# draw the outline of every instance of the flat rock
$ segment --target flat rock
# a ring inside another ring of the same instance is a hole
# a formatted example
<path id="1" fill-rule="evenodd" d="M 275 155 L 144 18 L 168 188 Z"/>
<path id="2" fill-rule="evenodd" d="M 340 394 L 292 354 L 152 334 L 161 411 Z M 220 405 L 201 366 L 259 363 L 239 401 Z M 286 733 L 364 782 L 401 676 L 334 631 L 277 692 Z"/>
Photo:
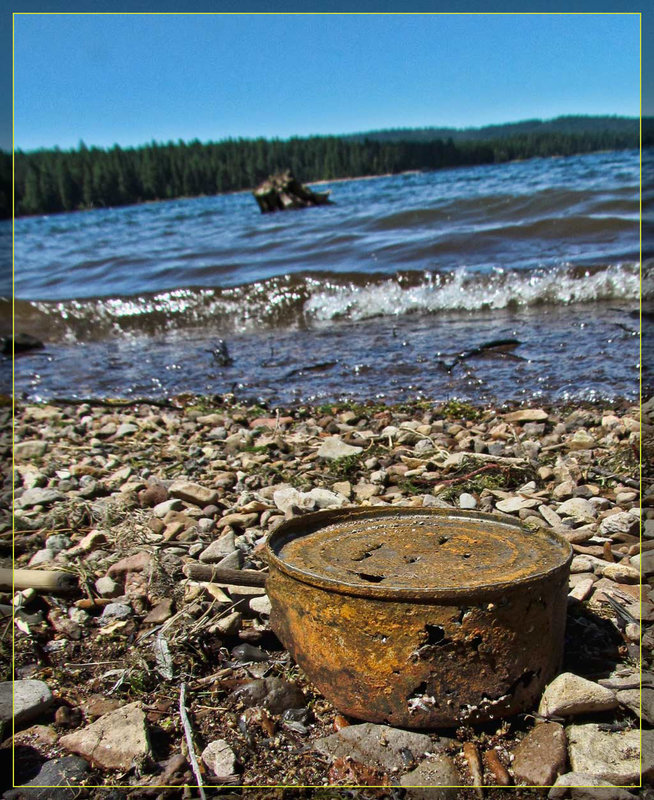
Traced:
<path id="1" fill-rule="evenodd" d="M 459 497 L 459 507 L 463 509 L 473 509 L 477 507 L 477 501 L 474 496 L 468 493 L 464 492 Z"/>
<path id="2" fill-rule="evenodd" d="M 218 777 L 228 777 L 234 775 L 236 770 L 236 755 L 226 741 L 222 739 L 211 741 L 202 752 L 202 759 L 207 767 Z"/>
<path id="3" fill-rule="evenodd" d="M 23 509 L 33 507 L 38 505 L 47 506 L 64 499 L 65 497 L 62 493 L 54 489 L 46 488 L 40 488 L 36 487 L 25 490 L 20 497 L 16 498 L 15 503 L 16 507 Z"/>
<path id="4" fill-rule="evenodd" d="M 180 480 L 176 480 L 170 486 L 168 490 L 171 497 L 179 499 L 202 508 L 211 504 L 215 503 L 218 497 L 217 492 L 190 481 Z"/>
<path id="5" fill-rule="evenodd" d="M 596 508 L 587 499 L 579 497 L 572 497 L 561 504 L 558 508 L 557 513 L 562 516 L 571 517 L 585 521 L 591 521 L 595 519 L 596 515 Z"/>
<path id="6" fill-rule="evenodd" d="M 82 729 L 61 737 L 59 741 L 60 746 L 86 758 L 101 768 L 125 771 L 141 764 L 151 753 L 145 715 L 138 702 L 133 702 L 103 716 L 96 721 Z"/>
<path id="7" fill-rule="evenodd" d="M 422 759 L 434 746 L 429 736 L 373 723 L 364 723 L 345 727 L 336 733 L 318 739 L 313 743 L 316 750 L 334 759 L 350 757 L 369 766 L 387 771 L 402 769 L 406 764 L 406 750 L 410 751 L 412 757 L 416 760 Z"/>
<path id="8" fill-rule="evenodd" d="M 515 497 L 511 497 L 501 500 L 496 503 L 496 508 L 505 513 L 515 513 L 523 509 L 533 508 L 538 505 L 539 505 L 540 501 L 535 499 L 521 497 L 520 495 Z"/>
<path id="9" fill-rule="evenodd" d="M 503 415 L 504 420 L 508 422 L 535 422 L 547 420 L 548 416 L 547 412 L 542 409 L 536 408 L 531 408 L 527 409 L 523 409 L 507 413 Z"/>
<path id="10" fill-rule="evenodd" d="M 5 725 L 11 725 L 12 716 L 15 716 L 15 727 L 20 727 L 50 710 L 53 703 L 53 695 L 47 684 L 41 680 L 27 679 L 28 680 L 8 681 L 0 682 L 0 729 L 4 730 Z"/>
<path id="11" fill-rule="evenodd" d="M 640 780 L 640 758 L 641 750 L 640 731 L 636 729 L 625 731 L 604 731 L 597 724 L 569 725 L 566 730 L 570 763 L 573 771 L 587 773 L 618 785 L 638 784 Z"/>
<path id="12" fill-rule="evenodd" d="M 238 698 L 247 706 L 261 705 L 274 714 L 280 714 L 291 708 L 301 708 L 305 706 L 306 699 L 302 691 L 296 684 L 277 677 L 271 677 L 262 679 L 256 679 L 245 684 L 233 692 L 233 696 Z"/>
<path id="13" fill-rule="evenodd" d="M 203 563 L 216 563 L 236 550 L 235 535 L 232 531 L 228 531 L 213 541 L 200 553 L 199 560 Z"/>
<path id="14" fill-rule="evenodd" d="M 139 572 L 144 570 L 151 565 L 151 555 L 146 550 L 141 552 L 128 556 L 111 565 L 108 570 L 108 575 L 113 577 L 131 572 Z"/>
<path id="15" fill-rule="evenodd" d="M 334 492 L 322 487 L 314 487 L 307 493 L 315 502 L 319 509 L 336 508 L 341 507 L 347 504 L 347 498 L 342 494 Z"/>
<path id="16" fill-rule="evenodd" d="M 627 564 L 613 563 L 609 563 L 603 570 L 603 577 L 608 578 L 618 583 L 632 584 L 636 584 L 640 583 L 640 571 L 632 566 Z"/>
<path id="17" fill-rule="evenodd" d="M 629 512 L 618 512 L 606 517 L 599 523 L 598 533 L 602 536 L 612 537 L 618 535 L 630 534 L 637 533 L 640 523 L 638 517 Z"/>
<path id="18" fill-rule="evenodd" d="M 594 682 L 568 672 L 560 674 L 547 686 L 541 699 L 538 711 L 544 717 L 558 716 L 572 716 L 578 714 L 609 710 L 616 707 L 618 703 L 613 691 Z"/>
<path id="19" fill-rule="evenodd" d="M 557 723 L 540 723 L 535 726 L 518 745 L 514 751 L 513 769 L 516 783 L 529 785 L 550 786 L 554 781 L 565 769 L 567 758 L 565 730 Z"/>
<path id="20" fill-rule="evenodd" d="M 548 800 L 561 800 L 569 797 L 573 800 L 634 800 L 634 796 L 628 791 L 591 774 L 576 772 L 568 772 L 558 777 L 548 795 Z"/>
<path id="21" fill-rule="evenodd" d="M 461 785 L 462 780 L 451 758 L 444 753 L 434 753 L 424 759 L 416 768 L 405 774 L 400 779 L 400 786 L 413 788 L 406 788 L 405 797 L 411 800 L 455 800 L 458 793 L 456 786 Z"/>
<path id="22" fill-rule="evenodd" d="M 350 445 L 342 441 L 341 437 L 335 436 L 331 436 L 324 440 L 317 452 L 318 457 L 329 460 L 335 460 L 349 456 L 357 455 L 363 452 L 363 448 L 358 446 Z"/>
<path id="23" fill-rule="evenodd" d="M 654 689 L 643 686 L 641 698 L 641 692 L 638 688 L 620 690 L 616 692 L 616 696 L 619 703 L 628 708 L 650 725 L 654 725 Z"/>
<path id="24" fill-rule="evenodd" d="M 16 461 L 26 461 L 43 456 L 47 450 L 47 442 L 39 440 L 25 440 L 27 441 L 17 442 L 14 447 L 14 456 Z"/>
<path id="25" fill-rule="evenodd" d="M 85 778 L 89 770 L 89 766 L 85 760 L 76 756 L 66 756 L 47 761 L 42 765 L 38 773 L 32 780 L 16 789 L 7 792 L 2 796 L 8 800 L 18 800 L 23 797 L 27 800 L 76 800 L 80 795 L 79 786 Z"/>

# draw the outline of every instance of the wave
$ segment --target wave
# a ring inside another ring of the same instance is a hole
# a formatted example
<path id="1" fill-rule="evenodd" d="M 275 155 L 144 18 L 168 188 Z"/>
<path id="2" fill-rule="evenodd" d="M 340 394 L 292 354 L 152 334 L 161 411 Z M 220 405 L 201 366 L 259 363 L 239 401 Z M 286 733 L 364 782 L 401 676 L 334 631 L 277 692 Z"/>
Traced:
<path id="1" fill-rule="evenodd" d="M 545 305 L 562 306 L 583 303 L 637 301 L 641 293 L 641 272 L 637 264 L 621 263 L 602 266 L 585 267 L 566 265 L 555 268 L 524 270 L 495 269 L 483 272 L 462 267 L 451 271 L 406 271 L 392 274 L 354 272 L 346 273 L 307 272 L 284 275 L 229 288 L 188 287 L 136 296 L 121 296 L 55 301 L 15 300 L 15 330 L 27 332 L 47 341 L 89 341 L 128 335 L 158 334 L 193 328 L 201 329 L 212 335 L 279 328 L 298 329 L 334 324 L 341 320 L 357 321 L 381 317 L 452 312 L 475 312 L 509 308 L 519 309 Z M 644 299 L 654 298 L 654 261 L 642 269 L 642 294 Z M 11 300 L 0 298 L 0 323 L 6 334 L 11 318 Z"/>

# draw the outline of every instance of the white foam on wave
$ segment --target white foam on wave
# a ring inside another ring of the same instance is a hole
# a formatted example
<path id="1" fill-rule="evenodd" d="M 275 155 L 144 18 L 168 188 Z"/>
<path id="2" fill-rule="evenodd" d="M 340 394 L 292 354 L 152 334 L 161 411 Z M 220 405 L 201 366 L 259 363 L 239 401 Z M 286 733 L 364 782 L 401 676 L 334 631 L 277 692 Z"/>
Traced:
<path id="1" fill-rule="evenodd" d="M 639 297 L 640 281 L 638 265 L 626 265 L 613 265 L 595 272 L 588 270 L 582 274 L 569 268 L 521 272 L 498 269 L 486 274 L 471 271 L 463 267 L 447 274 L 426 273 L 423 282 L 416 286 L 404 287 L 398 278 L 364 286 L 332 284 L 312 294 L 305 304 L 305 314 L 318 322 L 342 318 L 360 320 L 377 316 L 397 316 L 413 312 L 468 311 L 549 304 L 564 305 L 609 300 L 635 300 Z"/>

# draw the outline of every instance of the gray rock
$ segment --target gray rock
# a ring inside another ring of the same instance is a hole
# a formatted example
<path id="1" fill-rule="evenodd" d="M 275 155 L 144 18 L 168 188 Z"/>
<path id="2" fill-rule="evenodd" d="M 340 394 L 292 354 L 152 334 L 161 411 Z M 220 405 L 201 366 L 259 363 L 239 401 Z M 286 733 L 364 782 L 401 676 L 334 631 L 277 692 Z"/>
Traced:
<path id="1" fill-rule="evenodd" d="M 619 512 L 603 519 L 600 523 L 598 531 L 601 536 L 605 536 L 612 537 L 617 535 L 637 533 L 639 525 L 639 518 L 630 512 Z"/>
<path id="2" fill-rule="evenodd" d="M 459 497 L 459 507 L 463 509 L 474 509 L 477 505 L 477 501 L 473 495 L 463 492 Z"/>
<path id="3" fill-rule="evenodd" d="M 151 754 L 146 718 L 137 701 L 124 706 L 101 717 L 96 721 L 82 729 L 60 738 L 59 745 L 65 749 L 87 758 L 102 769 L 117 769 L 125 771 L 142 764 Z"/>
<path id="4" fill-rule="evenodd" d="M 233 531 L 229 530 L 212 542 L 202 552 L 199 557 L 199 560 L 204 563 L 216 563 L 236 550 L 235 537 Z"/>
<path id="5" fill-rule="evenodd" d="M 415 761 L 422 759 L 427 752 L 433 751 L 434 744 L 429 736 L 373 723 L 364 723 L 345 727 L 336 733 L 317 739 L 314 743 L 314 749 L 334 759 L 350 757 L 369 766 L 387 771 L 400 770 L 406 766 L 406 749 L 410 752 Z"/>
<path id="6" fill-rule="evenodd" d="M 27 800 L 76 800 L 80 795 L 79 786 L 85 778 L 89 770 L 87 762 L 83 759 L 76 756 L 67 756 L 47 761 L 42 765 L 38 773 L 32 780 L 16 789 L 7 792 L 2 796 L 8 800 L 18 800 L 23 797 Z"/>
<path id="7" fill-rule="evenodd" d="M 171 499 L 161 502 L 155 505 L 152 510 L 156 517 L 163 519 L 170 511 L 181 511 L 183 508 L 183 504 L 179 498 L 171 498 Z"/>
<path id="8" fill-rule="evenodd" d="M 124 603 L 116 602 L 107 604 L 104 608 L 100 618 L 104 623 L 111 620 L 124 619 L 129 618 L 133 613 L 131 606 Z"/>
<path id="9" fill-rule="evenodd" d="M 540 723 L 535 726 L 518 745 L 514 751 L 513 770 L 517 784 L 548 786 L 552 785 L 554 781 L 565 769 L 567 758 L 566 739 L 563 727 L 556 723 Z"/>
<path id="10" fill-rule="evenodd" d="M 218 561 L 216 566 L 237 570 L 242 568 L 244 561 L 243 550 L 237 549 L 231 553 Z"/>
<path id="11" fill-rule="evenodd" d="M 634 800 L 634 796 L 630 792 L 591 774 L 576 772 L 569 772 L 559 776 L 548 794 L 548 800 L 560 800 L 568 797 L 574 800 Z"/>
<path id="12" fill-rule="evenodd" d="M 318 457 L 329 460 L 333 460 L 359 454 L 364 451 L 362 447 L 350 445 L 342 441 L 340 437 L 336 436 L 332 436 L 325 439 L 317 452 Z"/>
<path id="13" fill-rule="evenodd" d="M 640 780 L 640 756 L 641 752 L 640 731 L 636 729 L 624 731 L 604 731 L 597 724 L 570 725 L 566 729 L 568 741 L 568 752 L 572 771 L 586 773 L 618 785 L 638 784 Z"/>
<path id="14" fill-rule="evenodd" d="M 71 541 L 69 537 L 62 534 L 56 534 L 49 536 L 46 540 L 46 547 L 56 553 L 60 552 L 67 549 L 71 546 Z"/>
<path id="15" fill-rule="evenodd" d="M 47 488 L 40 488 L 36 487 L 25 490 L 21 496 L 16 499 L 15 504 L 18 508 L 30 508 L 38 505 L 47 506 L 64 499 L 65 497 L 62 493 L 56 490 Z"/>
<path id="16" fill-rule="evenodd" d="M 640 582 L 640 574 L 639 570 L 627 564 L 613 563 L 609 563 L 603 570 L 603 576 L 618 583 L 636 584 Z"/>
<path id="17" fill-rule="evenodd" d="M 628 708 L 650 725 L 654 725 L 654 688 L 643 687 L 642 692 L 636 688 L 617 691 L 616 696 L 619 704 Z"/>
<path id="18" fill-rule="evenodd" d="M 202 759 L 207 767 L 218 777 L 228 777 L 234 775 L 236 770 L 236 755 L 226 741 L 222 739 L 211 741 L 202 752 Z"/>
<path id="19" fill-rule="evenodd" d="M 578 519 L 588 522 L 593 521 L 596 516 L 596 508 L 586 499 L 579 497 L 574 497 L 562 503 L 557 509 L 557 513 L 562 516 L 572 517 Z"/>
<path id="20" fill-rule="evenodd" d="M 53 703 L 52 693 L 47 684 L 39 680 L 29 679 L 25 680 L 0 682 L 0 726 L 4 731 L 5 725 L 10 725 L 13 712 L 16 727 L 21 727 L 32 720 L 49 711 Z"/>
<path id="21" fill-rule="evenodd" d="M 547 686 L 541 699 L 538 711 L 544 717 L 563 716 L 572 716 L 578 714 L 608 710 L 616 707 L 618 703 L 613 691 L 605 687 L 569 672 L 560 674 Z"/>
<path id="22" fill-rule="evenodd" d="M 242 621 L 242 613 L 235 611 L 219 619 L 211 625 L 211 630 L 226 636 L 233 636 L 237 634 L 241 627 Z"/>
<path id="23" fill-rule="evenodd" d="M 347 504 L 346 498 L 342 495 L 321 487 L 314 487 L 307 494 L 314 500 L 318 508 L 323 509 L 335 507 L 341 507 Z"/>
<path id="24" fill-rule="evenodd" d="M 314 511 L 317 507 L 317 502 L 315 498 L 292 487 L 283 487 L 274 491 L 273 496 L 273 501 L 279 510 L 288 515 L 298 511 Z"/>
<path id="25" fill-rule="evenodd" d="M 263 596 L 253 597 L 249 602 L 249 607 L 252 612 L 262 616 L 270 616 L 271 612 L 271 602 L 267 595 L 261 595 Z"/>
<path id="26" fill-rule="evenodd" d="M 281 714 L 288 709 L 305 707 L 306 699 L 302 691 L 296 684 L 277 677 L 271 677 L 263 679 L 257 679 L 248 682 L 233 692 L 232 696 L 238 698 L 247 706 L 261 705 L 274 714 Z"/>
<path id="27" fill-rule="evenodd" d="M 131 434 L 138 432 L 139 428 L 135 424 L 126 422 L 118 426 L 115 435 L 116 439 L 122 438 Z"/>
<path id="28" fill-rule="evenodd" d="M 45 441 L 33 440 L 25 440 L 27 441 L 17 442 L 14 447 L 14 456 L 16 461 L 26 461 L 43 456 L 47 450 L 48 445 Z"/>
<path id="29" fill-rule="evenodd" d="M 55 552 L 48 548 L 43 548 L 34 553 L 28 563 L 28 567 L 34 567 L 52 562 L 55 556 Z"/>
<path id="30" fill-rule="evenodd" d="M 426 758 L 413 770 L 403 775 L 400 779 L 400 785 L 404 787 L 415 787 L 406 789 L 405 797 L 411 800 L 455 800 L 459 791 L 455 787 L 462 784 L 462 780 L 451 758 L 443 753 L 436 753 Z"/>
<path id="31" fill-rule="evenodd" d="M 501 500 L 496 503 L 496 508 L 505 513 L 516 513 L 523 509 L 533 508 L 539 505 L 540 501 L 535 499 L 520 497 L 522 496 L 516 496 Z"/>

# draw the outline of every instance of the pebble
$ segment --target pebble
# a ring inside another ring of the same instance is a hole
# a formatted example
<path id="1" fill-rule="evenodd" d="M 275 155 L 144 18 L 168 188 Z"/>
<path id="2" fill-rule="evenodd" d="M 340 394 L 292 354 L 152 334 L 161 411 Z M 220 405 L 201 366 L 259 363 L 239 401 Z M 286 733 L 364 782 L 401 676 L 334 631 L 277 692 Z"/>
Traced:
<path id="1" fill-rule="evenodd" d="M 627 790 L 619 787 L 592 774 L 577 772 L 568 772 L 558 777 L 548 794 L 548 800 L 563 800 L 563 798 L 571 798 L 571 800 L 634 800 L 634 795 Z"/>
<path id="2" fill-rule="evenodd" d="M 100 597 L 116 597 L 122 594 L 122 587 L 115 581 L 110 576 L 106 575 L 97 579 L 94 585 L 96 591 Z"/>
<path id="3" fill-rule="evenodd" d="M 14 457 L 16 461 L 29 461 L 33 459 L 42 457 L 46 452 L 48 448 L 47 442 L 39 440 L 24 440 L 24 441 L 16 443 L 14 447 Z"/>
<path id="4" fill-rule="evenodd" d="M 201 756 L 204 763 L 213 773 L 215 777 L 227 778 L 235 775 L 237 759 L 235 753 L 224 739 L 218 739 L 208 743 L 202 752 Z"/>
<path id="5" fill-rule="evenodd" d="M 32 679 L 9 681 L 0 682 L 0 728 L 4 731 L 6 726 L 11 725 L 11 720 L 13 715 L 16 727 L 21 727 L 35 719 L 49 712 L 54 702 L 52 692 L 45 682 Z"/>
<path id="6" fill-rule="evenodd" d="M 231 656 L 236 660 L 242 662 L 262 662 L 270 660 L 270 655 L 259 648 L 249 644 L 245 643 L 234 647 L 231 652 Z"/>
<path id="7" fill-rule="evenodd" d="M 67 750 L 88 759 L 94 764 L 105 769 L 127 771 L 142 764 L 151 754 L 146 717 L 138 702 L 133 702 L 106 714 L 86 727 L 60 738 L 59 745 Z"/>
<path id="8" fill-rule="evenodd" d="M 596 516 L 596 510 L 592 504 L 586 499 L 579 497 L 573 497 L 563 502 L 558 508 L 557 513 L 561 516 L 565 516 L 572 517 L 589 522 L 594 520 Z"/>
<path id="9" fill-rule="evenodd" d="M 579 714 L 609 710 L 617 706 L 617 700 L 613 691 L 594 682 L 569 672 L 558 675 L 546 688 L 540 702 L 538 713 L 544 717 L 571 716 Z"/>
<path id="10" fill-rule="evenodd" d="M 513 770 L 517 784 L 522 784 L 544 786 L 551 786 L 558 776 L 564 772 L 567 760 L 566 738 L 564 728 L 557 723 L 551 722 L 537 724 L 518 745 L 513 752 Z"/>
<path id="11" fill-rule="evenodd" d="M 318 739 L 313 743 L 315 749 L 333 759 L 350 757 L 369 766 L 389 771 L 406 769 L 406 751 L 408 750 L 415 761 L 421 761 L 434 747 L 431 738 L 427 735 L 371 723 L 364 723 L 345 727 L 333 734 Z"/>
<path id="12" fill-rule="evenodd" d="M 603 576 L 618 583 L 636 584 L 640 583 L 640 574 L 639 570 L 630 565 L 624 564 L 616 563 L 614 564 L 608 564 L 603 570 Z"/>
<path id="13" fill-rule="evenodd" d="M 261 705 L 273 714 L 281 714 L 289 709 L 300 708 L 306 706 L 306 699 L 302 691 L 296 684 L 277 677 L 255 679 L 248 682 L 234 691 L 232 696 L 239 699 L 247 707 Z"/>
<path id="14" fill-rule="evenodd" d="M 459 790 L 455 787 L 461 784 L 461 778 L 451 757 L 443 753 L 435 753 L 428 756 L 422 760 L 416 768 L 402 775 L 399 782 L 401 787 L 413 787 L 405 789 L 405 797 L 409 800 L 456 800 Z"/>
<path id="15" fill-rule="evenodd" d="M 639 518 L 633 514 L 628 512 L 618 512 L 604 518 L 600 523 L 598 531 L 599 535 L 611 537 L 622 534 L 631 534 L 637 532 L 639 527 Z"/>
<path id="16" fill-rule="evenodd" d="M 21 509 L 30 508 L 36 506 L 48 506 L 65 499 L 65 495 L 56 490 L 48 488 L 40 488 L 36 487 L 25 490 L 20 496 L 15 499 L 15 503 L 16 507 Z"/>
<path id="17" fill-rule="evenodd" d="M 360 454 L 364 451 L 362 447 L 350 445 L 342 441 L 341 437 L 335 436 L 331 436 L 324 440 L 317 452 L 318 457 L 328 460 L 334 460 Z"/>
<path id="18" fill-rule="evenodd" d="M 6 800 L 75 800 L 81 796 L 81 791 L 78 787 L 85 779 L 89 771 L 89 766 L 86 760 L 75 756 L 67 756 L 45 761 L 40 768 L 36 776 L 19 788 L 7 791 L 3 796 Z"/>
<path id="19" fill-rule="evenodd" d="M 110 620 L 127 619 L 133 615 L 133 611 L 130 605 L 118 602 L 114 602 L 108 604 L 105 606 L 101 615 L 101 619 L 105 622 Z"/>
<path id="20" fill-rule="evenodd" d="M 473 495 L 463 492 L 459 497 L 459 507 L 463 509 L 473 509 L 477 507 L 477 501 Z"/>
<path id="21" fill-rule="evenodd" d="M 216 563 L 236 550 L 235 535 L 233 531 L 229 530 L 213 541 L 200 553 L 199 558 L 200 562 L 205 563 Z"/>
<path id="22" fill-rule="evenodd" d="M 640 731 L 636 729 L 624 731 L 604 731 L 595 722 L 581 725 L 571 725 L 566 728 L 570 764 L 574 772 L 586 773 L 619 785 L 636 784 L 640 782 L 640 758 L 641 746 Z"/>

